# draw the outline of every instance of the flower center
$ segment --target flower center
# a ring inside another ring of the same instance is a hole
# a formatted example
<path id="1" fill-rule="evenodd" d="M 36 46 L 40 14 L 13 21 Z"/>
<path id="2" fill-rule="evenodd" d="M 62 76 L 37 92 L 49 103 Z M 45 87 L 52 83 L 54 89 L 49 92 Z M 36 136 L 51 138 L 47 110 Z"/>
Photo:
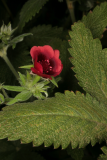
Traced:
<path id="1" fill-rule="evenodd" d="M 43 73 L 49 73 L 47 72 L 52 71 L 52 66 L 50 64 L 49 60 L 40 60 L 42 61 L 37 61 L 42 65 L 43 69 Z"/>

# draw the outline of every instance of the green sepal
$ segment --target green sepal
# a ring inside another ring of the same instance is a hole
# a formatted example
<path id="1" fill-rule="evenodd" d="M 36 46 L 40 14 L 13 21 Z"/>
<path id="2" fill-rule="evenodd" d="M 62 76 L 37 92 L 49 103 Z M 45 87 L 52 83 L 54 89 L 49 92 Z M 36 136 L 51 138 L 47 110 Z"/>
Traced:
<path id="1" fill-rule="evenodd" d="M 36 84 L 41 78 L 40 76 L 36 75 L 33 81 L 32 86 Z"/>
<path id="2" fill-rule="evenodd" d="M 7 90 L 13 91 L 20 92 L 24 90 L 25 90 L 25 88 L 20 86 L 13 86 L 3 85 L 2 87 Z"/>
<path id="3" fill-rule="evenodd" d="M 28 81 L 32 79 L 31 75 L 27 70 L 27 72 L 26 76 Z"/>
<path id="4" fill-rule="evenodd" d="M 33 96 L 39 99 L 40 100 L 41 99 L 45 99 L 45 98 L 41 93 L 37 91 L 38 92 L 33 93 Z"/>
<path id="5" fill-rule="evenodd" d="M 42 90 L 40 90 L 40 92 L 45 94 L 46 96 L 47 97 L 48 97 L 48 93 L 46 91 Z"/>
<path id="6" fill-rule="evenodd" d="M 30 35 L 34 35 L 31 33 L 25 33 L 27 34 L 23 34 L 16 37 L 9 42 L 9 45 L 12 45 L 13 50 L 14 49 L 16 45 L 16 43 L 23 41 L 24 37 Z"/>
<path id="7" fill-rule="evenodd" d="M 35 66 L 32 64 L 33 65 L 28 65 L 19 67 L 19 68 L 28 69 L 32 69 L 30 68 Z"/>
<path id="8" fill-rule="evenodd" d="M 58 77 L 55 79 L 56 83 L 58 83 L 61 79 L 61 77 Z"/>
<path id="9" fill-rule="evenodd" d="M 44 80 L 44 85 L 46 85 L 50 83 L 49 79 L 48 81 L 47 79 L 45 82 Z"/>
<path id="10" fill-rule="evenodd" d="M 56 82 L 54 77 L 52 76 L 51 75 L 52 80 L 50 80 L 57 88 L 58 86 Z"/>
<path id="11" fill-rule="evenodd" d="M 43 86 L 42 90 L 43 89 L 45 90 L 51 87 L 48 86 Z"/>
<path id="12" fill-rule="evenodd" d="M 20 79 L 20 83 L 21 85 L 25 85 L 26 83 L 26 79 L 25 75 L 24 75 L 19 72 L 18 71 Z"/>
<path id="13" fill-rule="evenodd" d="M 7 105 L 11 105 L 17 102 L 20 102 L 28 100 L 32 95 L 33 94 L 29 91 L 25 90 L 26 91 L 23 91 L 17 95 L 16 96 L 16 97 L 11 100 L 11 101 L 7 103 Z"/>
<path id="14" fill-rule="evenodd" d="M 0 92 L 0 103 L 1 105 L 4 101 L 4 97 Z"/>
<path id="15" fill-rule="evenodd" d="M 36 88 L 39 89 L 43 88 L 44 87 L 44 83 L 42 82 L 40 82 L 36 84 Z"/>

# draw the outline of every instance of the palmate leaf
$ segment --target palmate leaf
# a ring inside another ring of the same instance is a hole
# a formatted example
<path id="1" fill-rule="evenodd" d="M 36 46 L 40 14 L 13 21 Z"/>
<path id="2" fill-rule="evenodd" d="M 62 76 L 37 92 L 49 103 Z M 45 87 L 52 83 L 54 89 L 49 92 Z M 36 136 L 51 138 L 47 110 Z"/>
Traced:
<path id="1" fill-rule="evenodd" d="M 103 4 L 102 2 L 100 6 L 96 6 L 94 10 L 91 12 L 89 12 L 87 16 L 83 16 L 82 21 L 85 25 L 85 26 L 91 30 L 93 37 L 94 38 L 101 38 L 102 35 L 104 31 L 104 29 L 107 25 L 107 2 L 104 2 Z"/>
<path id="2" fill-rule="evenodd" d="M 92 95 L 92 96 L 97 98 L 97 100 L 102 102 L 106 104 L 107 106 L 107 49 L 102 50 L 102 48 L 101 43 L 99 39 L 93 39 L 92 35 L 89 29 L 86 29 L 83 23 L 79 22 L 81 23 L 75 23 L 75 25 L 71 27 L 73 31 L 70 32 L 70 35 L 72 39 L 69 43 L 72 48 L 70 49 L 69 50 L 69 51 L 73 58 L 71 58 L 71 61 L 74 66 L 73 70 L 76 74 L 76 76 L 79 81 L 80 86 L 84 88 L 84 90 Z"/>
<path id="3" fill-rule="evenodd" d="M 38 14 L 39 11 L 42 7 L 48 0 L 28 0 L 24 5 L 22 8 L 20 15 L 19 28 L 21 31 L 25 25 L 25 23 L 32 19 L 32 16 L 35 16 L 37 12 Z"/>
<path id="4" fill-rule="evenodd" d="M 16 140 L 21 139 L 21 143 L 28 143 L 32 141 L 34 146 L 40 146 L 43 142 L 46 147 L 50 146 L 53 142 L 54 148 L 58 148 L 61 145 L 63 149 L 67 147 L 71 141 L 72 148 L 76 148 L 79 144 L 79 147 L 84 147 L 91 142 L 92 145 L 99 141 L 100 143 L 103 139 L 107 140 L 107 108 L 101 103 L 100 103 L 94 99 L 88 94 L 85 96 L 78 91 L 75 96 L 74 92 L 66 91 L 65 94 L 57 93 L 55 97 L 44 100 L 37 100 L 30 103 L 26 103 L 16 104 L 12 106 L 2 108 L 4 109 L 0 113 L 0 139 L 8 137 L 8 140 Z"/>

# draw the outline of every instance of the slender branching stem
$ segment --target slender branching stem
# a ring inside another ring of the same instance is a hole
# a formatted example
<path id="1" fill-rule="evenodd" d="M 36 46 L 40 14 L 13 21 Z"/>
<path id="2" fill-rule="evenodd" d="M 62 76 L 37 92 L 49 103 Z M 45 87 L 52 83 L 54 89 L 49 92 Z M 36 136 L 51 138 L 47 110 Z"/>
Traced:
<path id="1" fill-rule="evenodd" d="M 2 57 L 5 61 L 12 72 L 18 81 L 19 78 L 19 75 L 18 74 L 11 63 L 7 56 L 4 54 Z"/>
<path id="2" fill-rule="evenodd" d="M 73 24 L 75 24 L 73 23 L 77 21 L 76 20 L 74 12 L 74 5 L 72 1 L 68 0 L 66 0 L 67 6 L 70 13 L 71 19 Z"/>

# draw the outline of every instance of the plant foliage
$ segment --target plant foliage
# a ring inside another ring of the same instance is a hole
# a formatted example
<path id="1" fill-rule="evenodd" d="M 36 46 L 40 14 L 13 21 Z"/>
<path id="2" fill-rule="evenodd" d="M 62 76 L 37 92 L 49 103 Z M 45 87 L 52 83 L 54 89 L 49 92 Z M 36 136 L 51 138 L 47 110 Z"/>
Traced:
<path id="1" fill-rule="evenodd" d="M 98 159 L 99 160 L 107 160 L 107 147 L 105 146 L 100 149 L 105 153 L 101 155 L 100 156 Z M 105 154 L 105 155 L 104 156 L 104 154 Z"/>
<path id="2" fill-rule="evenodd" d="M 21 146 L 20 141 L 12 142 L 7 142 L 7 140 L 6 139 L 2 140 L 0 142 L 0 159 L 3 160 L 26 160 L 24 159 L 29 160 L 34 160 L 36 156 L 36 160 L 45 160 L 42 156 L 33 150 L 32 151 L 32 146 L 28 144 L 29 145 L 24 146 L 26 145 L 22 145 Z"/>
<path id="3" fill-rule="evenodd" d="M 107 133 L 106 135 L 107 129 L 107 108 L 103 104 L 99 104 L 99 102 L 94 99 L 87 93 L 86 97 L 79 92 L 75 96 L 74 92 L 66 91 L 64 96 L 64 94 L 57 93 L 55 98 L 50 98 L 43 101 L 39 100 L 31 103 L 27 103 L 17 104 L 13 106 L 5 107 L 0 114 L 0 139 L 8 137 L 8 140 L 16 140 L 21 139 L 21 143 L 28 143 L 32 141 L 34 146 L 40 146 L 44 141 L 44 145 L 48 147 L 53 143 L 55 148 L 57 148 L 61 145 L 63 149 L 67 147 L 71 141 L 72 148 L 76 148 L 77 146 L 82 147 L 86 146 L 91 141 L 92 146 L 98 141 L 100 142 L 105 139 L 107 139 Z"/>
<path id="4" fill-rule="evenodd" d="M 20 15 L 19 27 L 20 31 L 22 30 L 25 25 L 25 23 L 32 19 L 32 16 L 35 16 L 39 11 L 42 7 L 48 0 L 29 0 L 29 2 L 28 0 L 22 8 Z"/>
<path id="5" fill-rule="evenodd" d="M 11 47 L 8 49 L 7 54 L 10 61 L 16 70 L 16 71 L 20 71 L 21 70 L 23 73 L 23 71 L 24 70 L 19 69 L 19 65 L 20 66 L 26 65 L 31 63 L 31 59 L 29 58 L 30 52 L 29 54 L 28 47 L 25 45 L 26 44 L 22 42 L 20 45 L 20 43 L 16 45 L 16 47 L 13 51 Z M 16 79 L 11 71 L 3 59 L 0 56 L 0 82 L 4 82 L 6 85 L 10 85 L 10 84 L 14 85 L 18 83 L 16 80 Z"/>
<path id="6" fill-rule="evenodd" d="M 97 100 L 106 104 L 107 104 L 107 82 L 106 84 L 107 78 L 107 71 L 106 73 L 107 65 L 106 61 L 107 57 L 106 55 L 107 53 L 107 49 L 102 50 L 102 48 L 101 43 L 99 39 L 93 39 L 92 35 L 89 29 L 85 28 L 85 26 L 84 24 L 80 22 L 81 23 L 75 23 L 75 25 L 71 27 L 73 31 L 70 32 L 70 35 L 72 39 L 69 43 L 72 48 L 70 49 L 69 50 L 69 51 L 73 58 L 71 58 L 71 61 L 74 66 L 73 70 L 76 74 L 76 76 L 79 81 L 80 86 L 84 88 L 84 90 L 92 95 L 92 96 L 97 98 Z"/>
<path id="7" fill-rule="evenodd" d="M 68 155 L 69 155 L 75 160 L 82 160 L 84 156 L 84 149 L 83 148 L 79 149 L 78 148 L 74 149 L 71 149 L 73 148 L 69 145 L 66 150 L 67 150 Z"/>
<path id="8" fill-rule="evenodd" d="M 52 25 L 40 25 L 36 27 L 34 27 L 28 32 L 30 32 L 34 35 L 30 37 L 30 40 L 29 37 L 26 37 L 26 42 L 29 47 L 32 47 L 34 45 L 38 46 L 42 45 L 40 46 L 45 45 L 50 45 L 51 41 L 55 38 L 64 38 L 62 37 L 63 33 L 63 29 L 60 27 L 61 28 L 55 27 L 50 26 Z"/>
<path id="9" fill-rule="evenodd" d="M 104 35 L 103 34 L 107 26 L 107 2 L 102 2 L 105 0 L 64 0 L 52 0 L 48 2 L 48 0 L 35 0 L 19 1 L 15 1 L 16 6 L 13 10 L 10 6 L 10 0 L 6 1 L 1 0 L 0 3 L 0 25 L 3 19 L 4 23 L 0 29 L 0 109 L 3 109 L 0 113 L 0 159 L 3 160 L 33 160 L 54 159 L 58 159 L 55 157 L 50 157 L 49 153 L 51 149 L 61 146 L 62 149 L 67 149 L 61 151 L 60 148 L 55 151 L 58 156 L 63 151 L 63 156 L 66 152 L 67 157 L 63 157 L 62 159 L 87 160 L 85 159 L 98 160 L 107 159 L 107 148 L 106 144 L 107 140 L 107 44 L 105 40 L 106 31 Z M 63 65 L 63 69 L 60 75 L 51 80 L 41 77 L 30 72 L 31 68 L 36 66 L 37 61 L 38 71 L 42 70 L 42 66 L 48 68 L 51 63 L 54 71 L 60 63 L 60 61 L 56 59 L 59 57 Z M 54 50 L 58 49 L 60 54 L 56 51 L 54 59 L 53 58 L 49 61 L 45 59 L 48 55 L 48 51 L 42 55 L 42 51 L 37 57 L 35 55 L 33 63 L 29 52 L 33 46 L 43 46 L 45 45 L 50 45 Z M 75 18 L 78 21 L 72 25 L 72 31 L 70 31 L 68 36 L 68 30 L 70 27 L 72 21 L 72 24 Z M 98 146 L 99 150 L 99 153 L 92 152 L 93 148 Z M 103 35 L 104 37 L 103 41 L 99 42 Z M 101 154 L 100 147 L 105 154 Z M 44 152 L 41 151 L 45 149 L 43 146 L 47 147 Z M 39 12 L 42 7 L 44 8 L 39 14 Z M 41 69 L 38 67 L 41 63 Z M 22 36 L 18 34 L 22 32 Z M 76 78 L 74 77 L 74 73 L 76 74 Z M 79 86 L 77 83 L 79 80 Z"/>
<path id="10" fill-rule="evenodd" d="M 107 2 L 104 2 L 103 4 L 102 2 L 100 6 L 96 6 L 94 10 L 90 12 L 89 12 L 87 16 L 83 16 L 82 21 L 85 25 L 85 26 L 91 30 L 93 37 L 94 38 L 101 38 L 102 35 L 104 31 L 105 26 L 106 28 L 107 22 Z"/>

